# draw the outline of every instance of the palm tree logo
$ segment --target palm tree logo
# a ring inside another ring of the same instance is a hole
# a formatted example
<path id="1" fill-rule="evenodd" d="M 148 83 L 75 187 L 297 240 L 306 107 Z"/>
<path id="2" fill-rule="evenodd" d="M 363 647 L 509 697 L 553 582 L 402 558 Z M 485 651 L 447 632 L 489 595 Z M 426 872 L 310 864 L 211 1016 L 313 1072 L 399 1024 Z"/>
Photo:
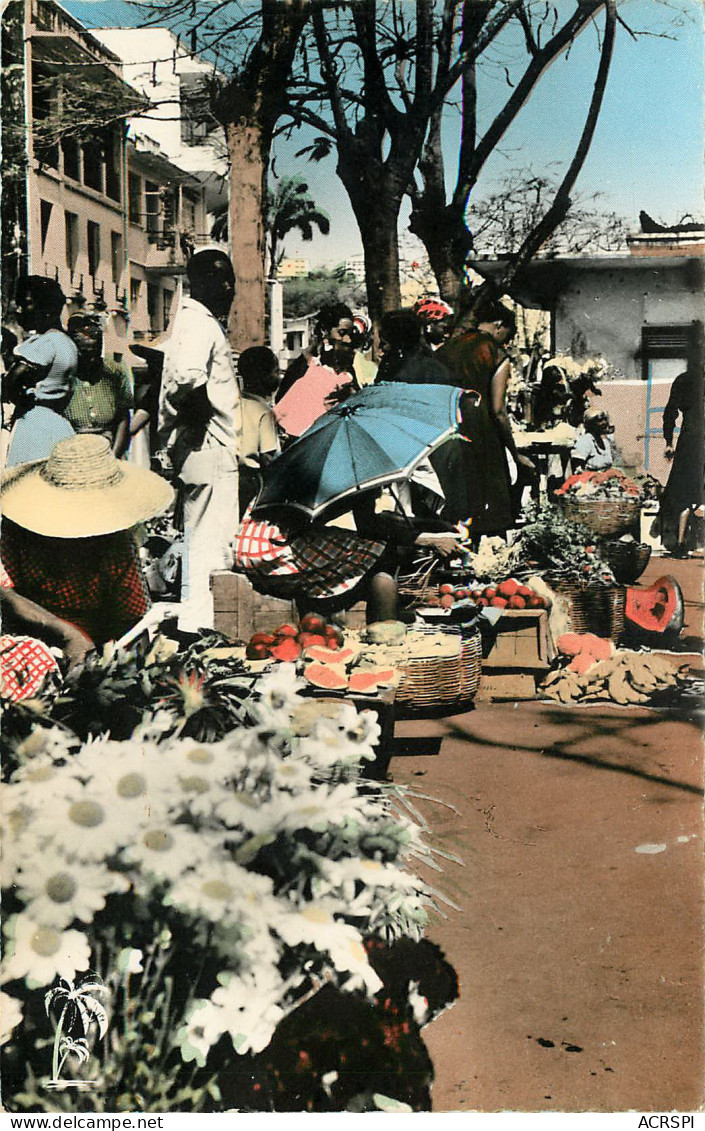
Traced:
<path id="1" fill-rule="evenodd" d="M 102 1039 L 108 1031 L 108 1013 L 100 998 L 110 992 L 97 974 L 89 973 L 76 982 L 62 978 L 45 995 L 45 1009 L 48 1017 L 58 1016 L 53 1047 L 51 1087 L 85 1087 L 89 1082 L 61 1080 L 61 1074 L 68 1057 L 74 1057 L 80 1065 L 86 1063 L 90 1056 L 88 1038 L 92 1025 L 97 1026 L 97 1039 Z"/>

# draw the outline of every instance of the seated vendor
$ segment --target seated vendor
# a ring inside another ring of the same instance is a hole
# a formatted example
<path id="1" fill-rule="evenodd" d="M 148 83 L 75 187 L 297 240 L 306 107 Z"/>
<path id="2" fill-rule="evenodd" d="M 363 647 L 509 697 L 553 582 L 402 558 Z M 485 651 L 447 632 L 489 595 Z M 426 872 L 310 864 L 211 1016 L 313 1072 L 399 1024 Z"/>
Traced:
<path id="1" fill-rule="evenodd" d="M 577 439 L 571 453 L 571 461 L 574 474 L 584 471 L 601 471 L 614 465 L 613 450 L 608 435 L 614 432 L 607 412 L 602 409 L 590 408 L 584 414 L 583 419 L 584 431 Z"/>
<path id="2" fill-rule="evenodd" d="M 248 576 L 255 588 L 270 595 L 295 600 L 301 612 L 314 610 L 329 614 L 349 607 L 360 600 L 367 600 L 367 623 L 397 619 L 397 586 L 395 576 L 403 554 L 415 546 L 431 548 L 443 557 L 451 556 L 457 548 L 458 534 L 448 523 L 431 515 L 421 518 L 394 512 L 378 512 L 375 507 L 375 492 L 364 492 L 353 509 L 357 530 L 353 531 L 319 521 L 306 525 L 294 513 L 274 521 L 258 521 L 246 514 L 236 536 L 235 547 L 236 567 Z"/>
<path id="3" fill-rule="evenodd" d="M 3 478 L 0 498 L 3 513 L 2 536 L 2 563 L 14 588 L 26 599 L 81 631 L 96 646 L 119 638 L 139 621 L 149 607 L 149 597 L 130 528 L 164 510 L 174 496 L 171 487 L 154 473 L 118 460 L 112 455 L 110 441 L 104 437 L 83 434 L 58 442 L 48 458 L 11 469 Z"/>

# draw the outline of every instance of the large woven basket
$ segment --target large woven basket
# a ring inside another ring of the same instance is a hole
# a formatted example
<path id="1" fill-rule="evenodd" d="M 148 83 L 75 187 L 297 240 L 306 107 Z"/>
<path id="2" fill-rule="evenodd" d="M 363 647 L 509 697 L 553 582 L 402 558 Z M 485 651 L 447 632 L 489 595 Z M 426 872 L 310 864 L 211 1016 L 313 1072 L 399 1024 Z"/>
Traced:
<path id="1" fill-rule="evenodd" d="M 446 633 L 461 637 L 461 652 L 457 657 L 440 656 L 436 658 L 412 658 L 402 669 L 402 676 L 396 692 L 395 704 L 414 710 L 445 708 L 456 710 L 468 705 L 476 694 L 480 684 L 482 651 L 480 633 L 475 627 L 455 626 L 424 626 L 414 625 L 414 630 L 431 634 Z"/>
<path id="2" fill-rule="evenodd" d="M 651 547 L 647 543 L 612 541 L 605 541 L 600 544 L 600 555 L 610 567 L 619 585 L 632 585 L 641 576 L 649 562 L 651 555 Z"/>
<path id="3" fill-rule="evenodd" d="M 578 586 L 563 582 L 559 582 L 552 585 L 553 590 L 563 602 L 568 617 L 570 630 L 577 633 L 588 632 L 617 642 L 624 632 L 625 618 L 626 589 L 620 587 L 590 587 L 582 589 Z"/>
<path id="4" fill-rule="evenodd" d="M 587 526 L 593 533 L 601 537 L 620 536 L 632 530 L 638 524 L 640 511 L 640 502 L 638 498 L 594 500 L 554 496 L 554 500 L 561 509 L 566 520 Z"/>

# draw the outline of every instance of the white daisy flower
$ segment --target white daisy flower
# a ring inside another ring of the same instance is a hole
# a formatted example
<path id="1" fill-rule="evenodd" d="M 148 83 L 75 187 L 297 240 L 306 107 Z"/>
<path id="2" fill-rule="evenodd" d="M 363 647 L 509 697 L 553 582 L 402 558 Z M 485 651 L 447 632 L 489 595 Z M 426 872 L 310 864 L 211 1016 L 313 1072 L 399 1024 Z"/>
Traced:
<path id="1" fill-rule="evenodd" d="M 355 786 L 350 784 L 341 784 L 332 788 L 321 786 L 297 796 L 279 795 L 267 808 L 272 810 L 272 815 L 279 827 L 292 830 L 305 828 L 316 830 L 324 828 L 331 824 L 341 824 L 347 819 L 357 821 L 376 814 L 378 808 L 371 799 L 361 796 Z"/>
<path id="2" fill-rule="evenodd" d="M 89 738 L 85 741 L 73 762 L 74 769 L 86 782 L 95 779 L 100 780 L 106 772 L 110 771 L 115 762 L 121 761 L 132 744 L 115 740 L 106 735 L 97 735 Z"/>
<path id="3" fill-rule="evenodd" d="M 317 768 L 327 770 L 336 765 L 357 766 L 363 757 L 369 757 L 370 752 L 356 742 L 351 741 L 333 720 L 320 719 L 309 736 L 292 740 L 292 749 L 301 757 L 305 759 Z"/>
<path id="4" fill-rule="evenodd" d="M 0 1046 L 5 1044 L 10 1040 L 15 1028 L 22 1022 L 23 1015 L 21 1003 L 15 998 L 7 994 L 3 991 L 0 991 Z"/>
<path id="5" fill-rule="evenodd" d="M 170 799 L 173 793 L 173 781 L 166 790 L 160 780 L 159 767 L 153 766 L 148 768 L 127 760 L 115 764 L 100 780 L 94 779 L 90 785 L 91 792 L 96 799 L 109 808 L 117 808 L 124 814 L 128 815 L 132 827 L 142 825 L 159 817 L 166 818 Z"/>
<path id="6" fill-rule="evenodd" d="M 30 761 L 41 758 L 45 758 L 53 762 L 69 761 L 73 752 L 79 744 L 76 736 L 58 726 L 46 727 L 36 724 L 28 736 L 17 746 L 17 754 L 22 761 Z"/>
<path id="7" fill-rule="evenodd" d="M 299 694 L 306 685 L 304 680 L 299 677 L 295 663 L 278 663 L 257 682 L 258 701 L 250 708 L 263 723 L 276 727 L 288 727 L 295 708 L 300 703 Z"/>
<path id="8" fill-rule="evenodd" d="M 247 870 L 228 860 L 214 857 L 202 863 L 197 870 L 187 873 L 176 882 L 164 900 L 167 905 L 175 905 L 185 908 L 193 913 L 202 915 L 214 922 L 218 922 L 225 917 L 261 919 L 269 907 L 275 905 L 272 899 L 273 883 L 270 878 Z"/>
<path id="9" fill-rule="evenodd" d="M 90 924 L 94 914 L 105 906 L 106 897 L 111 893 L 128 891 L 129 884 L 125 877 L 109 870 L 102 864 L 73 862 L 51 851 L 31 858 L 21 865 L 16 879 L 17 893 L 26 905 L 26 911 L 37 923 L 62 929 L 76 919 Z"/>
<path id="10" fill-rule="evenodd" d="M 225 743 L 217 743 L 199 744 L 192 740 L 171 741 L 163 747 L 169 767 L 170 773 L 175 775 L 183 782 L 193 781 L 194 785 L 190 792 L 204 792 L 207 786 L 213 784 L 222 784 L 231 778 L 234 768 L 232 754 Z M 206 784 L 202 788 L 197 784 L 201 781 Z"/>
<path id="11" fill-rule="evenodd" d="M 296 946 L 303 943 L 311 945 L 318 951 L 329 955 L 333 965 L 338 972 L 354 975 L 355 984 L 364 987 L 368 993 L 374 993 L 382 986 L 382 982 L 369 963 L 360 933 L 351 925 L 335 917 L 321 900 L 300 910 L 283 914 L 274 925 L 275 930 L 288 946 Z"/>
<path id="12" fill-rule="evenodd" d="M 199 999 L 193 1003 L 185 1022 L 176 1032 L 174 1041 L 181 1053 L 182 1059 L 186 1062 L 195 1061 L 199 1067 L 204 1067 L 211 1047 L 216 1044 L 225 1029 L 224 1011 L 209 1000 Z"/>
<path id="13" fill-rule="evenodd" d="M 62 931 L 54 927 L 40 925 L 25 913 L 11 917 L 5 927 L 8 938 L 5 958 L 0 966 L 0 984 L 24 977 L 29 989 L 51 984 L 57 976 L 73 981 L 76 974 L 89 969 L 91 956 L 90 945 L 85 935 L 75 930 Z"/>
<path id="14" fill-rule="evenodd" d="M 56 799 L 71 793 L 76 789 L 77 785 L 74 774 L 67 772 L 68 767 L 60 768 L 47 759 L 38 759 L 24 766 L 16 773 L 7 789 L 7 796 L 3 798 L 3 811 L 10 812 L 17 805 L 26 806 L 30 811 L 44 814 L 46 810 Z"/>
<path id="15" fill-rule="evenodd" d="M 101 860 L 111 855 L 134 836 L 142 815 L 142 811 L 110 802 L 101 791 L 97 793 L 89 786 L 84 786 L 74 783 L 75 788 L 54 802 L 41 817 L 42 835 L 52 842 L 54 846 L 66 854 L 82 860 Z"/>
<path id="16" fill-rule="evenodd" d="M 290 757 L 277 762 L 273 769 L 272 778 L 272 784 L 275 789 L 287 791 L 294 793 L 301 793 L 310 788 L 313 770 L 311 766 L 302 760 L 294 757 Z"/>
<path id="17" fill-rule="evenodd" d="M 349 880 L 358 881 L 371 888 L 389 887 L 399 890 L 418 890 L 422 885 L 418 878 L 392 864 L 386 864 L 375 860 L 359 857 L 350 857 L 333 860 L 325 857 L 320 860 L 319 868 L 323 876 L 333 884 L 342 884 Z"/>
<path id="18" fill-rule="evenodd" d="M 176 723 L 176 717 L 174 713 L 163 707 L 149 714 L 145 715 L 132 733 L 132 740 L 136 742 L 154 742 L 158 743 L 163 740 L 165 736 L 173 731 Z"/>
<path id="19" fill-rule="evenodd" d="M 260 835 L 272 828 L 272 816 L 267 805 L 262 803 L 261 799 L 255 797 L 249 792 L 239 790 L 226 795 L 215 807 L 215 817 L 228 829 L 241 829 L 253 835 Z"/>
<path id="20" fill-rule="evenodd" d="M 282 1003 L 287 987 L 273 968 L 269 968 L 269 980 L 264 977 L 264 971 L 259 968 L 256 973 L 243 976 L 233 976 L 211 995 L 211 1000 L 221 1011 L 222 1031 L 229 1032 L 235 1049 L 239 1054 L 261 1052 L 270 1042 L 278 1024 L 285 1015 Z"/>
<path id="21" fill-rule="evenodd" d="M 210 851 L 209 843 L 187 826 L 167 821 L 156 820 L 139 828 L 122 850 L 120 859 L 130 864 L 136 864 L 155 877 L 175 881 L 191 868 L 197 868 Z"/>

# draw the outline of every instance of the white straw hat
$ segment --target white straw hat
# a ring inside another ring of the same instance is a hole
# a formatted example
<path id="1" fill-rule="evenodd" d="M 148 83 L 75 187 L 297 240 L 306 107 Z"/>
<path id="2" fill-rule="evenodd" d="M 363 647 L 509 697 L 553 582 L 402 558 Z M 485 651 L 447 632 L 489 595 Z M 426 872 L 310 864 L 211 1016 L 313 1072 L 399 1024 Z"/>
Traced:
<path id="1" fill-rule="evenodd" d="M 109 440 L 102 436 L 79 434 L 56 444 L 49 458 L 11 468 L 3 477 L 0 495 L 3 516 L 20 526 L 43 536 L 59 538 L 88 538 L 125 530 L 163 511 L 173 499 L 173 490 L 167 482 L 153 472 L 116 459 L 112 453 Z"/>

